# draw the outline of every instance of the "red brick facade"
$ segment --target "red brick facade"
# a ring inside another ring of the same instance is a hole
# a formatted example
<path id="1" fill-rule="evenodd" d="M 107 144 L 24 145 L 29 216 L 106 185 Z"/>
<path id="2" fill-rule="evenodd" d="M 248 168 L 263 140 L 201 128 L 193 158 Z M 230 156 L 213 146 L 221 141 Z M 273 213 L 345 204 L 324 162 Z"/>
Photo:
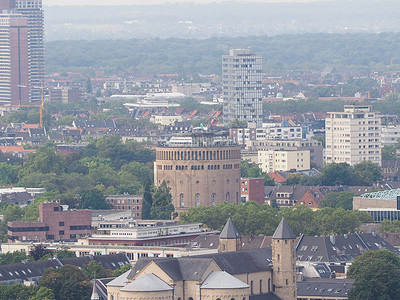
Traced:
<path id="1" fill-rule="evenodd" d="M 80 237 L 93 233 L 94 231 L 91 226 L 92 215 L 90 210 L 64 210 L 60 204 L 55 202 L 49 203 L 40 203 L 39 210 L 39 222 L 8 222 L 8 237 L 11 242 L 16 240 L 23 241 L 28 241 L 63 240 L 74 240 Z"/>
<path id="2" fill-rule="evenodd" d="M 241 181 L 241 196 L 242 202 L 250 201 L 254 201 L 260 204 L 264 204 L 264 179 L 262 178 L 242 178 Z"/>
<path id="3" fill-rule="evenodd" d="M 142 219 L 142 196 L 122 195 L 111 195 L 106 198 L 107 202 L 112 205 L 114 210 L 130 210 L 134 219 Z"/>

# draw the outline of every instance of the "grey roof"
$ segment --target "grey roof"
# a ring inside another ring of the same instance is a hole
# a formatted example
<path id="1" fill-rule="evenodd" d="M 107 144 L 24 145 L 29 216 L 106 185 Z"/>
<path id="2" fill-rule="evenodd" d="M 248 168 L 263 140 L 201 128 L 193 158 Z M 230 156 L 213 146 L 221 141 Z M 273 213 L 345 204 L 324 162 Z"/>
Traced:
<path id="1" fill-rule="evenodd" d="M 284 218 L 283 217 L 280 223 L 276 229 L 274 233 L 272 238 L 275 239 L 294 239 L 296 238 L 291 229 Z"/>
<path id="2" fill-rule="evenodd" d="M 139 260 L 134 267 L 128 277 L 130 279 L 134 278 L 136 274 L 137 274 L 144 268 L 152 261 L 156 264 L 170 277 L 175 281 L 185 280 L 188 281 L 198 281 L 202 278 L 204 273 L 210 264 L 212 260 L 211 258 L 197 258 L 195 259 L 183 257 L 181 258 L 160 258 L 150 259 L 148 258 Z"/>
<path id="3" fill-rule="evenodd" d="M 128 281 L 128 275 L 130 274 L 131 270 L 130 270 L 126 272 L 112 280 L 105 285 L 109 286 L 124 287 Z"/>
<path id="4" fill-rule="evenodd" d="M 229 218 L 224 227 L 220 235 L 220 238 L 223 239 L 232 239 L 241 238 L 241 236 L 239 232 L 233 223 L 231 219 L 232 218 Z"/>
<path id="5" fill-rule="evenodd" d="M 367 233 L 361 234 L 355 233 L 353 234 L 349 234 L 326 237 L 319 237 L 303 236 L 299 242 L 296 249 L 297 255 L 297 260 L 304 261 L 331 262 L 351 262 L 358 256 L 369 250 L 373 250 L 386 249 L 398 255 L 398 250 L 379 236 L 373 233 Z"/>
<path id="6" fill-rule="evenodd" d="M 321 280 L 313 281 L 315 280 L 297 282 L 297 286 L 298 292 L 297 290 L 298 297 L 319 297 L 317 298 L 324 297 L 334 297 L 335 299 L 341 297 L 347 297 L 347 292 L 352 288 L 353 281 L 348 279 L 344 280 L 330 279 L 328 280 Z"/>
<path id="7" fill-rule="evenodd" d="M 154 274 L 146 274 L 141 276 L 125 286 L 125 287 L 121 288 L 121 291 L 136 292 L 147 292 L 168 291 L 174 289 Z"/>
<path id="8" fill-rule="evenodd" d="M 81 268 L 85 265 L 89 264 L 90 260 L 94 260 L 101 263 L 104 268 L 114 270 L 118 269 L 124 265 L 130 263 L 129 259 L 128 258 L 125 253 L 119 253 L 117 254 L 113 254 L 93 256 L 89 257 L 90 256 L 80 257 L 68 258 L 60 259 L 60 261 L 63 265 L 70 264 L 68 265 L 73 265 Z"/>
<path id="9" fill-rule="evenodd" d="M 221 269 L 227 272 L 232 275 L 249 273 L 266 271 L 267 270 L 272 270 L 271 266 L 272 260 L 272 252 L 271 248 L 264 248 L 260 249 L 230 252 L 210 254 L 198 256 L 194 256 L 191 258 L 206 258 L 204 257 L 212 258 L 218 265 Z"/>
<path id="10" fill-rule="evenodd" d="M 203 283 L 200 288 L 203 289 L 240 289 L 249 288 L 249 285 L 245 283 L 233 276 L 224 271 L 212 271 Z"/>
<path id="11" fill-rule="evenodd" d="M 281 298 L 275 294 L 271 292 L 268 292 L 270 293 L 255 295 L 250 295 L 249 299 L 252 300 L 282 300 L 282 298 Z"/>

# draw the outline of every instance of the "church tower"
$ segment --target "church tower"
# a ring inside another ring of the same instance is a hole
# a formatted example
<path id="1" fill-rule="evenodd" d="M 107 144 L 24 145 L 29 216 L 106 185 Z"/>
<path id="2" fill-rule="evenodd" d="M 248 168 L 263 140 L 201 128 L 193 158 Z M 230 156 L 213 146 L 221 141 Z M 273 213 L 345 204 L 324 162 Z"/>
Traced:
<path id="1" fill-rule="evenodd" d="M 229 218 L 221 233 L 219 237 L 219 252 L 229 252 L 238 251 L 242 250 L 242 238 L 240 234 L 230 218 Z"/>
<path id="2" fill-rule="evenodd" d="M 273 282 L 275 294 L 285 300 L 297 300 L 296 268 L 295 235 L 283 217 L 272 238 L 272 251 L 273 273 Z"/>

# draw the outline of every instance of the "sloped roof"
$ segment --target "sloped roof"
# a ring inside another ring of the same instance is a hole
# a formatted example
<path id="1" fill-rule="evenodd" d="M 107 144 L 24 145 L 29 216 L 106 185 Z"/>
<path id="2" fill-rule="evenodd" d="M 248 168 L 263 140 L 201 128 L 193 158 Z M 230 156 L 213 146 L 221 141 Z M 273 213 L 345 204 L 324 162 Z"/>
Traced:
<path id="1" fill-rule="evenodd" d="M 272 238 L 275 239 L 294 239 L 296 238 L 291 229 L 284 218 L 283 217 L 280 223 L 276 229 Z"/>
<path id="2" fill-rule="evenodd" d="M 132 270 L 130 270 L 126 272 L 112 280 L 105 285 L 110 286 L 124 287 L 128 280 L 127 278 L 131 271 Z"/>
<path id="3" fill-rule="evenodd" d="M 121 291 L 136 292 L 147 292 L 168 291 L 174 289 L 154 274 L 145 274 L 125 286 L 125 287 L 121 288 Z"/>
<path id="4" fill-rule="evenodd" d="M 203 289 L 240 289 L 249 288 L 249 285 L 245 283 L 233 276 L 224 271 L 212 271 L 203 283 L 200 288 Z"/>
<path id="5" fill-rule="evenodd" d="M 229 218 L 224 227 L 220 235 L 220 239 L 232 239 L 241 238 L 241 236 L 239 232 L 233 223 L 231 219 L 232 218 Z"/>

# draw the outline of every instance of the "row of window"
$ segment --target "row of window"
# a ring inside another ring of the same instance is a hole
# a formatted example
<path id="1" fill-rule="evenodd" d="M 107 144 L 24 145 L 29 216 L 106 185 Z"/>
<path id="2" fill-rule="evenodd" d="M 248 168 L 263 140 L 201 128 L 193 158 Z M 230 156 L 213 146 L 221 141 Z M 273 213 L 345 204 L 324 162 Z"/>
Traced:
<path id="1" fill-rule="evenodd" d="M 203 151 L 157 151 L 157 160 L 217 160 L 236 159 L 240 158 L 240 150 L 205 150 Z"/>

